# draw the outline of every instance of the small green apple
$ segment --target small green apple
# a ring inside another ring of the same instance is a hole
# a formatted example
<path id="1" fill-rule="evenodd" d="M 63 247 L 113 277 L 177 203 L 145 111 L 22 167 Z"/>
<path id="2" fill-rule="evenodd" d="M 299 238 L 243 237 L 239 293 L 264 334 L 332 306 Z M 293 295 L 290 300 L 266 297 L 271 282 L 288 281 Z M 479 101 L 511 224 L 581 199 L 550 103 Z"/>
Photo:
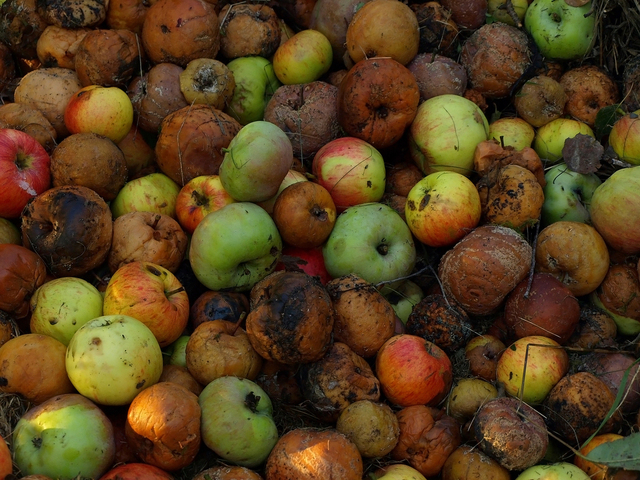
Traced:
<path id="1" fill-rule="evenodd" d="M 507 2 L 504 0 L 488 0 L 487 5 L 487 13 L 492 16 L 495 21 L 505 23 L 512 26 L 517 26 L 512 17 L 509 13 L 506 6 Z M 521 23 L 524 19 L 529 4 L 528 0 L 512 0 L 511 2 L 513 10 Z"/>
<path id="2" fill-rule="evenodd" d="M 103 311 L 103 296 L 96 288 L 84 279 L 75 277 L 61 277 L 47 282 L 40 286 L 34 293 L 30 301 L 32 315 L 30 319 L 30 332 L 49 335 L 58 340 L 66 346 L 79 328 L 89 321 L 102 315 Z"/>
<path id="3" fill-rule="evenodd" d="M 190 335 L 182 335 L 171 344 L 166 347 L 163 351 L 166 357 L 165 362 L 166 363 L 183 367 L 187 367 L 186 360 L 186 347 L 188 342 L 190 338 Z"/>
<path id="4" fill-rule="evenodd" d="M 574 464 L 566 462 L 559 462 L 554 464 L 542 465 L 535 465 L 526 469 L 517 476 L 515 480 L 590 480 L 591 478 L 587 473 Z"/>
<path id="5" fill-rule="evenodd" d="M 204 388 L 199 397 L 199 402 L 202 414 L 201 424 L 202 436 L 204 444 L 225 460 L 246 467 L 252 468 L 262 465 L 278 440 L 278 431 L 273 418 L 273 405 L 265 391 L 252 381 L 234 376 L 225 376 L 213 380 Z"/>
<path id="6" fill-rule="evenodd" d="M 175 219 L 176 217 L 176 202 L 180 189 L 179 185 L 166 175 L 162 173 L 153 173 L 131 180 L 124 185 L 110 205 L 112 213 L 114 219 L 127 213 L 134 211 L 148 211 L 167 215 Z"/>
<path id="7" fill-rule="evenodd" d="M 319 31 L 311 29 L 304 29 L 285 41 L 276 51 L 273 58 L 273 66 L 276 77 L 284 84 L 303 84 L 312 82 L 318 79 L 331 68 L 333 57 L 333 48 L 328 38 Z"/>
<path id="8" fill-rule="evenodd" d="M 521 150 L 526 147 L 531 147 L 533 141 L 535 136 L 535 130 L 533 126 L 520 117 L 503 117 L 489 124 L 489 138 L 498 141 L 504 146 L 511 146 L 517 150 Z"/>
<path id="9" fill-rule="evenodd" d="M 384 295 L 390 303 L 396 314 L 405 325 L 415 305 L 419 303 L 424 297 L 424 293 L 421 287 L 411 280 L 406 280 L 397 287 L 384 292 Z"/>
<path id="10" fill-rule="evenodd" d="M 545 174 L 546 184 L 544 188 L 544 202 L 542 208 L 542 223 L 547 225 L 560 220 L 590 223 L 590 204 L 592 196 L 596 189 L 602 182 L 596 173 L 584 174 L 573 171 L 563 162 L 549 169 Z"/>
<path id="11" fill-rule="evenodd" d="M 274 72 L 272 63 L 263 57 L 257 56 L 246 56 L 233 59 L 226 65 L 232 73 L 235 81 L 235 87 L 233 95 L 224 111 L 233 117 L 242 125 L 246 125 L 251 122 L 263 119 L 265 106 L 281 84 Z"/>
<path id="12" fill-rule="evenodd" d="M 533 146 L 534 149 L 544 163 L 553 164 L 561 160 L 563 155 L 562 152 L 566 140 L 574 137 L 579 134 L 588 135 L 595 138 L 593 130 L 585 123 L 574 119 L 561 117 L 554 120 L 538 128 L 535 135 Z"/>

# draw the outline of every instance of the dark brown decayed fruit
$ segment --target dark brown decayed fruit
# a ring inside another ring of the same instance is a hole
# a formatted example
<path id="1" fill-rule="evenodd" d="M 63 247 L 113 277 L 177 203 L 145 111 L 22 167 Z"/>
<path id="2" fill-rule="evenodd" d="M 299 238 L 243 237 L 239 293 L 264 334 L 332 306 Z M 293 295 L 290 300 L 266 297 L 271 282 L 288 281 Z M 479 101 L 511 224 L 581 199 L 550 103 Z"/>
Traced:
<path id="1" fill-rule="evenodd" d="M 206 291 L 199 296 L 192 304 L 190 310 L 190 318 L 191 328 L 194 329 L 201 323 L 214 320 L 226 320 L 235 323 L 240 319 L 241 315 L 246 315 L 249 311 L 249 302 L 247 297 L 244 293 L 236 292 L 212 291 Z"/>
<path id="2" fill-rule="evenodd" d="M 445 463 L 441 472 L 442 480 L 509 480 L 511 477 L 509 471 L 479 449 L 466 444 L 460 446 L 450 454 Z"/>
<path id="3" fill-rule="evenodd" d="M 106 137 L 92 133 L 76 133 L 64 138 L 54 149 L 51 155 L 51 164 L 52 186 L 57 187 L 68 185 L 77 185 L 89 188 L 96 192 L 106 201 L 114 200 L 117 194 L 127 181 L 128 171 L 124 155 L 115 143 Z"/>
<path id="4" fill-rule="evenodd" d="M 616 345 L 617 326 L 612 317 L 603 311 L 591 305 L 582 305 L 580 312 L 580 319 L 576 328 L 566 345 L 572 347 L 590 349 Z"/>
<path id="5" fill-rule="evenodd" d="M 605 308 L 611 313 L 640 321 L 640 280 L 638 276 L 638 271 L 635 265 L 621 264 L 616 264 L 610 266 L 608 271 L 603 280 L 594 293 Z"/>
<path id="6" fill-rule="evenodd" d="M 35 290 L 45 282 L 47 273 L 45 262 L 34 252 L 20 245 L 8 244 L 0 244 L 0 293 L 0 309 L 18 319 L 28 317 L 30 310 L 30 299 Z"/>
<path id="7" fill-rule="evenodd" d="M 362 458 L 355 444 L 349 440 L 346 436 L 332 428 L 323 430 L 308 428 L 295 428 L 281 436 L 267 458 L 265 469 L 265 480 L 312 480 L 333 478 L 343 480 L 362 480 L 363 468 Z"/>
<path id="8" fill-rule="evenodd" d="M 266 277 L 252 288 L 250 295 L 251 310 L 246 319 L 246 330 L 252 345 L 263 358 L 286 364 L 306 363 L 316 361 L 322 358 L 331 345 L 334 316 L 333 306 L 329 295 L 318 278 L 299 272 L 277 271 Z"/>
<path id="9" fill-rule="evenodd" d="M 237 466 L 214 466 L 206 469 L 196 475 L 192 480 L 262 480 L 262 477 L 256 472 L 245 467 Z"/>
<path id="10" fill-rule="evenodd" d="M 560 79 L 560 83 L 563 87 L 567 96 L 567 101 L 565 105 L 565 113 L 578 120 L 588 124 L 594 128 L 597 114 L 600 109 L 618 103 L 620 100 L 618 87 L 614 80 L 602 69 L 595 65 L 585 65 L 571 69 L 564 73 Z"/>
<path id="11" fill-rule="evenodd" d="M 479 409 L 472 425 L 475 437 L 481 449 L 508 470 L 523 470 L 540 462 L 545 455 L 549 442 L 548 433 L 542 416 L 535 409 L 513 397 L 501 397 L 489 401 Z"/>
<path id="12" fill-rule="evenodd" d="M 459 27 L 469 30 L 476 30 L 486 23 L 486 15 L 488 8 L 487 0 L 442 0 L 441 3 L 443 7 L 451 12 L 451 17 Z"/>
<path id="13" fill-rule="evenodd" d="M 494 381 L 496 377 L 496 373 L 497 363 L 506 346 L 498 337 L 487 333 L 487 334 L 477 336 L 472 338 L 465 346 L 465 357 L 468 361 L 471 374 L 487 381 Z"/>
<path id="14" fill-rule="evenodd" d="M 460 59 L 460 63 L 466 67 L 471 87 L 490 99 L 507 97 L 515 83 L 524 73 L 531 62 L 528 40 L 526 33 L 512 26 L 499 22 L 484 25 L 474 32 L 466 41 L 463 46 Z"/>
<path id="15" fill-rule="evenodd" d="M 446 94 L 463 95 L 466 89 L 468 80 L 466 70 L 462 65 L 448 57 L 430 53 L 419 53 L 407 64 L 407 68 L 413 73 L 416 78 L 420 93 L 421 101 L 440 95 Z"/>
<path id="16" fill-rule="evenodd" d="M 546 75 L 537 75 L 525 83 L 519 91 L 514 97 L 514 104 L 518 115 L 534 127 L 540 127 L 562 116 L 565 110 L 565 105 L 567 101 L 567 95 L 564 87 L 561 83 Z"/>
<path id="17" fill-rule="evenodd" d="M 322 420 L 329 422 L 335 422 L 344 409 L 355 401 L 362 400 L 378 401 L 381 395 L 380 384 L 366 360 L 355 353 L 345 343 L 335 342 L 320 360 L 301 365 L 298 372 L 302 394 L 309 403 L 311 407 Z"/>
<path id="18" fill-rule="evenodd" d="M 39 2 L 39 10 L 44 19 L 50 24 L 65 28 L 95 27 L 101 24 L 105 20 L 106 16 L 107 7 L 109 0 L 59 0 L 53 1 Z"/>
<path id="19" fill-rule="evenodd" d="M 63 186 L 52 188 L 31 200 L 23 211 L 21 228 L 23 244 L 27 245 L 43 259 L 50 273 L 56 276 L 80 276 L 102 264 L 106 259 L 111 246 L 113 226 L 111 211 L 105 201 L 94 190 L 81 186 Z"/>
<path id="20" fill-rule="evenodd" d="M 452 18 L 451 11 L 447 8 L 443 7 L 441 3 L 434 1 L 428 1 L 424 3 L 413 3 L 409 5 L 416 15 L 418 22 L 420 32 L 419 53 L 428 53 L 437 52 L 448 55 L 452 50 L 459 32 L 458 26 Z"/>
<path id="21" fill-rule="evenodd" d="M 492 169 L 502 167 L 513 164 L 526 168 L 532 172 L 542 187 L 546 186 L 546 181 L 544 175 L 544 167 L 540 158 L 533 148 L 528 147 L 518 150 L 511 146 L 502 146 L 499 141 L 492 139 L 491 140 L 483 141 L 478 144 L 474 153 L 474 169 L 479 175 L 484 176 L 488 174 Z"/>
<path id="22" fill-rule="evenodd" d="M 15 0 L 8 2 L 4 2 L 0 9 L 0 43 L 7 45 L 12 52 L 19 58 L 32 59 L 37 59 L 37 42 L 40 36 L 49 24 L 47 22 L 38 11 L 38 4 L 37 0 Z"/>
<path id="23" fill-rule="evenodd" d="M 491 313 L 497 309 L 509 293 L 528 273 L 530 269 L 532 251 L 531 247 L 519 233 L 508 227 L 489 225 L 483 225 L 470 232 L 442 257 L 438 270 L 445 294 L 459 303 L 469 314 L 484 315 Z"/>
<path id="24" fill-rule="evenodd" d="M 273 402 L 280 402 L 285 405 L 296 405 L 304 400 L 296 374 L 298 366 L 297 364 L 288 365 L 270 360 L 264 361 L 260 372 L 255 381 L 267 394 Z"/>
<path id="25" fill-rule="evenodd" d="M 263 3 L 250 4 L 238 3 L 230 3 L 222 7 L 219 14 L 220 24 L 220 54 L 229 59 L 253 55 L 269 58 L 273 55 L 280 44 L 281 36 L 281 31 L 278 18 L 273 8 Z"/>
<path id="26" fill-rule="evenodd" d="M 184 107 L 166 116 L 162 122 L 155 149 L 157 164 L 164 173 L 181 186 L 198 176 L 205 175 L 217 175 L 224 156 L 222 149 L 228 147 L 231 140 L 242 126 L 232 117 L 219 110 L 203 104 Z"/>
<path id="27" fill-rule="evenodd" d="M 37 46 L 37 55 L 43 67 L 60 67 L 64 68 L 75 69 L 75 55 L 82 40 L 87 33 L 92 30 L 84 28 L 65 28 L 49 25 L 42 33 L 38 39 Z"/>
<path id="28" fill-rule="evenodd" d="M 152 3 L 156 2 L 145 0 L 122 0 L 118 1 L 110 1 L 108 5 L 105 25 L 113 29 L 126 29 L 138 35 L 141 34 L 145 16 Z"/>

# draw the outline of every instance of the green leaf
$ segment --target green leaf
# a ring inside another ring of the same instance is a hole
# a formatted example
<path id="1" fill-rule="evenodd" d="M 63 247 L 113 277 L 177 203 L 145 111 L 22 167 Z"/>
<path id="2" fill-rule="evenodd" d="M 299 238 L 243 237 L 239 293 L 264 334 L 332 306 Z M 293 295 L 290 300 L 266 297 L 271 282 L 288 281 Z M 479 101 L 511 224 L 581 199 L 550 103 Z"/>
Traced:
<path id="1" fill-rule="evenodd" d="M 614 104 L 601 108 L 598 112 L 596 116 L 594 133 L 598 139 L 600 139 L 609 134 L 614 123 L 624 115 L 624 111 L 620 108 L 620 104 Z"/>
<path id="2" fill-rule="evenodd" d="M 586 457 L 589 461 L 615 468 L 622 468 L 628 470 L 640 471 L 640 431 L 629 435 L 621 439 L 603 443 L 593 449 Z"/>

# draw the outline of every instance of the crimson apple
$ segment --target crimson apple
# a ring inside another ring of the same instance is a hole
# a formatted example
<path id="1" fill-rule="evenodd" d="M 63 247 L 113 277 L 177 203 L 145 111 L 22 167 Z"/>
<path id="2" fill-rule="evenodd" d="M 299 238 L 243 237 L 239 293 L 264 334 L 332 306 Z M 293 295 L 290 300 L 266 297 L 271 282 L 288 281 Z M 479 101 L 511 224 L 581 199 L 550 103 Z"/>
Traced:
<path id="1" fill-rule="evenodd" d="M 50 157 L 42 145 L 33 137 L 23 131 L 5 128 L 0 130 L 0 217 L 9 218 L 15 218 L 19 217 L 24 207 L 31 198 L 36 196 L 48 189 L 50 185 Z"/>
<path id="2" fill-rule="evenodd" d="M 196 227 L 208 213 L 219 209 L 235 201 L 222 185 L 219 175 L 202 175 L 192 179 L 181 188 L 176 198 L 176 213 L 177 219 L 182 227 L 191 235 Z"/>
<path id="3" fill-rule="evenodd" d="M 481 217 L 481 203 L 478 191 L 473 183 L 465 176 L 456 172 L 444 171 L 430 174 L 420 180 L 409 192 L 405 207 L 405 215 L 408 226 L 417 239 L 428 246 L 437 247 L 452 245 L 463 237 L 471 230 L 477 226 Z"/>
<path id="4" fill-rule="evenodd" d="M 369 202 L 377 202 L 382 198 L 385 188 L 386 171 L 383 157 L 377 149 L 365 141 L 354 137 L 342 137 L 326 143 L 315 155 L 312 164 L 312 172 L 317 182 L 329 191 L 334 201 L 338 212 L 343 212 L 347 207 Z"/>
<path id="5" fill-rule="evenodd" d="M 327 283 L 332 279 L 325 266 L 324 259 L 321 247 L 309 248 L 301 248 L 285 245 L 282 251 L 282 255 L 278 264 L 275 270 L 298 271 L 302 271 L 312 276 L 318 277 L 323 285 Z"/>
<path id="6" fill-rule="evenodd" d="M 162 266 L 149 262 L 136 261 L 125 264 L 117 269 L 110 279 L 105 291 L 103 309 L 103 315 L 125 315 L 132 316 L 146 325 L 153 333 L 161 347 L 165 347 L 178 339 L 186 327 L 189 317 L 189 298 L 180 281 L 168 270 Z"/>

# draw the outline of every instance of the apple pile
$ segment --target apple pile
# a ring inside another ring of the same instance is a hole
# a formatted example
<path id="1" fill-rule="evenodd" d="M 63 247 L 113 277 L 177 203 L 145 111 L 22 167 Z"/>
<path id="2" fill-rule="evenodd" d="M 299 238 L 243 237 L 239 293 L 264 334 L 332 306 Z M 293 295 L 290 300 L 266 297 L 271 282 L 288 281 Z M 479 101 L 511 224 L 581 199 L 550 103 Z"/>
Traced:
<path id="1" fill-rule="evenodd" d="M 628 441 L 640 428 L 640 261 L 640 89 L 632 61 L 622 75 L 598 61 L 595 47 L 601 27 L 591 0 L 409 0 L 275 0 L 245 3 L 204 0 L 0 0 L 0 432 L 0 479 L 336 480 L 603 479 L 640 479 L 637 461 L 617 470 L 588 456 L 602 443 Z"/>

